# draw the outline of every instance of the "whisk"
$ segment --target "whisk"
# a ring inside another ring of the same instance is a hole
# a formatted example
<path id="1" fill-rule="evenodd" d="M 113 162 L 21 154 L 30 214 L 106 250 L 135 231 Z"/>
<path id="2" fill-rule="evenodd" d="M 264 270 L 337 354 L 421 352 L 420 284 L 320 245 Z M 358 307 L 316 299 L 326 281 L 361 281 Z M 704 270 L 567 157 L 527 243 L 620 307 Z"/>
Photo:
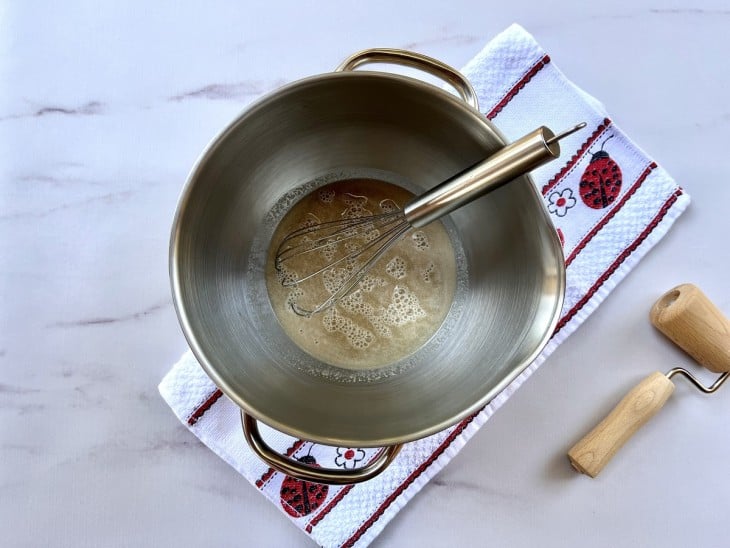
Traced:
<path id="1" fill-rule="evenodd" d="M 329 309 L 355 290 L 378 260 L 410 230 L 422 227 L 524 174 L 560 156 L 559 140 L 587 126 L 584 122 L 557 135 L 544 125 L 501 149 L 492 155 L 408 202 L 402 210 L 373 215 L 327 221 L 303 227 L 286 235 L 278 246 L 274 260 L 282 285 L 293 288 L 322 276 L 328 276 L 329 280 L 322 280 L 330 295 L 311 309 L 302 307 L 294 298 L 290 303 L 295 313 L 307 317 Z M 324 266 L 312 260 L 312 254 L 329 250 L 332 257 Z M 337 266 L 344 274 L 333 282 L 331 274 Z M 285 275 L 295 271 L 295 276 Z"/>

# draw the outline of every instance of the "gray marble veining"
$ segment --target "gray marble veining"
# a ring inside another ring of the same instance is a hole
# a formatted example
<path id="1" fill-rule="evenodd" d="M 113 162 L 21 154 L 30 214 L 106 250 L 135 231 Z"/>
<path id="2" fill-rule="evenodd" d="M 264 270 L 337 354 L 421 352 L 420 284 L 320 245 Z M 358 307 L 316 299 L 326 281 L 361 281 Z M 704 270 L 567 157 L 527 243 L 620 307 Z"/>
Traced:
<path id="1" fill-rule="evenodd" d="M 630 385 L 653 370 L 664 370 L 690 361 L 651 329 L 645 317 L 657 293 L 686 280 L 696 282 L 730 314 L 726 275 L 730 262 L 725 239 L 730 191 L 725 145 L 730 116 L 727 105 L 730 9 L 722 1 L 652 3 L 647 0 L 587 4 L 436 2 L 251 2 L 210 1 L 203 6 L 176 2 L 93 4 L 77 2 L 7 4 L 0 22 L 0 453 L 0 513 L 6 521 L 3 546 L 307 546 L 311 543 L 248 483 L 192 437 L 158 396 L 156 385 L 186 348 L 170 299 L 167 266 L 169 231 L 181 186 L 202 148 L 250 102 L 287 82 L 333 69 L 347 54 L 371 46 L 407 47 L 462 67 L 494 34 L 516 20 L 536 35 L 562 70 L 605 103 L 617 122 L 689 191 L 694 203 L 669 234 L 575 335 L 518 391 L 461 452 L 385 529 L 376 546 L 725 546 L 724 511 L 730 503 L 730 481 L 721 473 L 730 457 L 729 421 L 730 389 L 705 399 L 681 387 L 671 406 L 630 443 L 597 481 L 574 475 L 564 458 L 565 452 Z M 679 510 L 691 529 L 670 518 Z"/>

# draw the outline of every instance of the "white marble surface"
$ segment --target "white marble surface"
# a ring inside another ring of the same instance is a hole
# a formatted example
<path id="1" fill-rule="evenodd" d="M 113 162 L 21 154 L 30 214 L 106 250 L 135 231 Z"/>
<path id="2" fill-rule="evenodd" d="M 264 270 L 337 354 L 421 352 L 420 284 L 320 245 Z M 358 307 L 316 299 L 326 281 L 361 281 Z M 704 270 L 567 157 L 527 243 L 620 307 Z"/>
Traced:
<path id="1" fill-rule="evenodd" d="M 564 72 L 604 102 L 615 120 L 689 191 L 694 202 L 668 235 L 595 313 L 512 398 L 453 461 L 387 527 L 375 546 L 728 546 L 726 511 L 730 504 L 730 388 L 705 397 L 682 383 L 662 413 L 634 439 L 596 481 L 573 473 L 564 452 L 645 374 L 684 363 L 711 378 L 650 328 L 647 309 L 660 293 L 680 282 L 694 281 L 730 314 L 727 241 L 730 165 L 727 161 L 730 28 L 728 1 L 676 2 L 629 1 L 560 3 L 426 2 L 81 2 L 14 2 L 0 6 L 0 508 L 5 546 L 306 546 L 312 544 L 240 476 L 196 441 L 171 413 L 156 392 L 159 380 L 185 349 L 168 291 L 167 262 L 168 232 L 181 184 L 203 146 L 253 98 L 290 80 L 330 70 L 352 51 L 377 45 L 413 48 L 459 67 L 508 24 L 517 21 L 533 33 Z"/>

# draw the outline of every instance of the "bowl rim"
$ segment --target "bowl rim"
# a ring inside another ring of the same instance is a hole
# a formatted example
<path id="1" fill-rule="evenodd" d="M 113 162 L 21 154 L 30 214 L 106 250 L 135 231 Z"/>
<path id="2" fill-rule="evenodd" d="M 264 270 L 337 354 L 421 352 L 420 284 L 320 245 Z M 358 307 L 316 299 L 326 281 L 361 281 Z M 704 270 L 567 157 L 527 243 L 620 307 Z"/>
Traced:
<path id="1" fill-rule="evenodd" d="M 557 232 L 551 231 L 552 250 L 558 262 L 555 306 L 551 319 L 540 341 L 529 355 L 513 368 L 497 383 L 479 399 L 452 416 L 409 434 L 364 440 L 349 437 L 313 435 L 305 430 L 287 424 L 268 416 L 266 412 L 251 405 L 229 384 L 207 357 L 204 349 L 199 342 L 191 325 L 182 292 L 178 268 L 179 244 L 182 220 L 196 182 L 207 161 L 247 117 L 264 108 L 281 95 L 306 85 L 344 78 L 386 78 L 411 86 L 416 86 L 434 94 L 434 99 L 448 102 L 455 108 L 464 110 L 483 130 L 491 133 L 505 145 L 509 142 L 499 129 L 482 114 L 457 96 L 435 85 L 408 76 L 372 70 L 360 70 L 349 72 L 333 72 L 306 77 L 287 84 L 270 92 L 248 105 L 209 142 L 197 158 L 189 172 L 181 191 L 173 219 L 169 243 L 168 269 L 174 307 L 185 338 L 195 358 L 214 384 L 238 407 L 259 421 L 279 431 L 301 439 L 334 446 L 379 447 L 414 441 L 439 432 L 473 416 L 487 405 L 528 367 L 539 355 L 549 342 L 559 321 L 566 290 L 566 273 L 563 250 Z M 553 226 L 550 216 L 530 174 L 526 175 L 531 191 L 536 197 L 546 224 Z"/>

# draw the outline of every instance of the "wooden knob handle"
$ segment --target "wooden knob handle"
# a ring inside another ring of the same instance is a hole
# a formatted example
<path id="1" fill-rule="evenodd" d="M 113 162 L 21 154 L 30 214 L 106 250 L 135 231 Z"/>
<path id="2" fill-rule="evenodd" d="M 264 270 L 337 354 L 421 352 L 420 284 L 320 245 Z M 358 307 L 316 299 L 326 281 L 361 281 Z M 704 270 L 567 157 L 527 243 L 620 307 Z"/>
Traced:
<path id="1" fill-rule="evenodd" d="M 699 288 L 691 284 L 683 284 L 665 293 L 653 306 L 650 315 L 653 325 L 698 362 L 710 370 L 717 373 L 730 371 L 730 321 L 704 294 Z"/>
<path id="2" fill-rule="evenodd" d="M 663 374 L 655 372 L 643 380 L 629 392 L 609 414 L 589 433 L 569 450 L 568 457 L 573 467 L 578 471 L 592 477 L 596 477 L 614 455 L 634 433 L 659 411 L 674 390 L 674 384 Z"/>

